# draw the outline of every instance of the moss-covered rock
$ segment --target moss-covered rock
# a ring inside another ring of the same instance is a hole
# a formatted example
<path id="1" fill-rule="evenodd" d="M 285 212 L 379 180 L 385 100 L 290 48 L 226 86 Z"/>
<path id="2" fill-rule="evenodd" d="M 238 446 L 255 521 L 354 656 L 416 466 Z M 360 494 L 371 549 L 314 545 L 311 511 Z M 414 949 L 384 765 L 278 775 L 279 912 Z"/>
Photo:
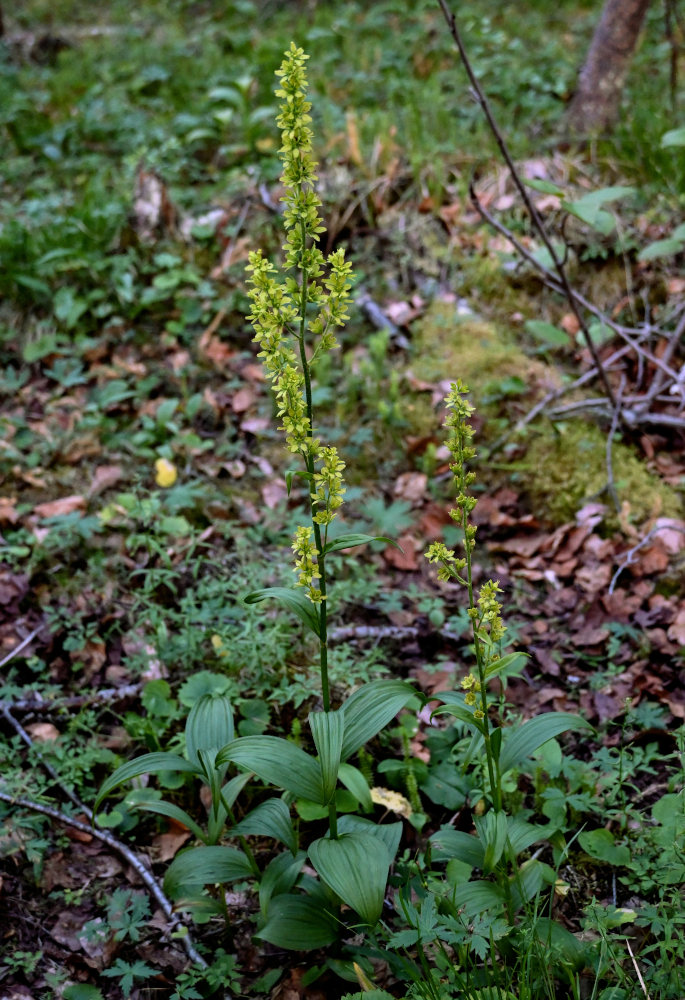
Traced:
<path id="1" fill-rule="evenodd" d="M 499 395 L 503 399 L 512 394 L 509 388 L 518 384 L 521 390 L 516 394 L 529 397 L 531 403 L 561 382 L 556 370 L 538 359 L 531 358 L 524 353 L 509 332 L 496 325 L 469 314 L 463 315 L 455 302 L 435 301 L 413 329 L 413 355 L 410 369 L 417 379 L 433 382 L 461 378 L 470 388 L 474 405 L 480 410 Z"/>
<path id="2" fill-rule="evenodd" d="M 613 447 L 613 477 L 622 514 L 616 513 L 607 489 L 606 433 L 592 423 L 574 421 L 564 425 L 539 424 L 522 443 L 525 452 L 519 461 L 527 467 L 524 484 L 534 510 L 540 517 L 557 524 L 573 520 L 578 509 L 591 500 L 600 500 L 608 505 L 607 526 L 613 530 L 626 519 L 636 525 L 656 516 L 682 517 L 684 504 L 681 496 L 654 474 L 628 445 L 616 442 Z M 517 419 L 508 403 L 508 386 L 521 384 L 520 397 L 525 398 L 526 409 L 560 384 L 561 376 L 552 366 L 523 352 L 509 331 L 472 315 L 460 315 L 456 302 L 437 301 L 414 326 L 411 370 L 415 378 L 432 383 L 460 378 L 470 387 L 472 403 L 485 419 L 482 431 L 485 439 L 502 433 L 502 420 L 492 419 L 504 414 L 513 421 Z M 426 422 L 425 408 L 418 406 L 415 413 L 422 416 L 422 432 Z"/>
<path id="3" fill-rule="evenodd" d="M 630 447 L 620 442 L 613 445 L 612 460 L 614 484 L 621 509 L 620 517 L 613 509 L 612 500 L 608 493 L 608 478 L 606 456 L 606 433 L 593 424 L 575 421 L 564 425 L 549 426 L 531 439 L 526 451 L 525 462 L 529 469 L 526 485 L 532 508 L 539 516 L 556 523 L 563 523 L 574 519 L 576 512 L 589 500 L 602 500 L 608 507 L 607 526 L 616 528 L 624 518 L 636 525 L 658 516 L 682 517 L 684 504 L 679 494 L 650 471 Z"/>

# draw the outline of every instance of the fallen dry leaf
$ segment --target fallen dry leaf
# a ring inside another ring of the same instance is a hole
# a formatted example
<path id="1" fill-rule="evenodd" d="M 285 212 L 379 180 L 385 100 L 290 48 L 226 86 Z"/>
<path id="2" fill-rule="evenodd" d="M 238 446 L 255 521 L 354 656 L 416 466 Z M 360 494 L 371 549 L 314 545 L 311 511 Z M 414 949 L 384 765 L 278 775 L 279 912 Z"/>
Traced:
<path id="1" fill-rule="evenodd" d="M 101 493 L 110 488 L 120 481 L 124 474 L 122 468 L 117 465 L 105 465 L 96 467 L 88 493 L 88 497 L 92 497 Z"/>
<path id="2" fill-rule="evenodd" d="M 395 496 L 414 504 L 418 503 L 425 497 L 428 478 L 425 473 L 412 471 L 403 473 L 399 476 L 395 483 L 393 492 Z"/>
<path id="3" fill-rule="evenodd" d="M 677 643 L 682 646 L 685 646 L 685 608 L 682 608 L 677 614 L 674 622 L 669 628 L 667 632 L 667 636 L 670 641 Z"/>
<path id="4" fill-rule="evenodd" d="M 91 680 L 105 664 L 107 657 L 105 643 L 101 641 L 87 640 L 81 649 L 70 653 L 70 657 L 73 664 L 77 664 L 83 671 L 86 680 Z"/>
<path id="5" fill-rule="evenodd" d="M 386 562 L 390 565 L 399 570 L 410 571 L 417 571 L 419 567 L 418 553 L 419 555 L 419 545 L 416 539 L 411 534 L 406 534 L 398 537 L 398 543 L 401 547 L 402 551 L 392 546 L 388 546 L 384 551 L 383 555 Z"/>
<path id="6" fill-rule="evenodd" d="M 0 605 L 7 606 L 17 603 L 28 593 L 29 587 L 29 577 L 13 573 L 8 570 L 0 573 Z"/>
<path id="7" fill-rule="evenodd" d="M 27 724 L 25 728 L 34 741 L 39 742 L 48 742 L 55 741 L 60 736 L 60 732 L 53 724 L 44 722 Z"/>
<path id="8" fill-rule="evenodd" d="M 72 495 L 52 501 L 48 501 L 40 504 L 35 507 L 33 513 L 40 518 L 48 518 L 60 516 L 64 516 L 79 510 L 85 510 L 86 504 L 85 497 L 78 495 Z"/>
<path id="9" fill-rule="evenodd" d="M 150 852 L 154 861 L 163 862 L 171 861 L 183 845 L 187 842 L 191 835 L 190 831 L 180 826 L 180 824 L 170 823 L 174 828 L 153 838 L 150 845 Z"/>
<path id="10" fill-rule="evenodd" d="M 251 417 L 242 421 L 241 420 L 240 428 L 245 432 L 257 435 L 267 429 L 271 424 L 270 419 L 265 417 Z"/>
<path id="11" fill-rule="evenodd" d="M 269 509 L 273 509 L 287 499 L 287 488 L 282 479 L 274 479 L 263 486 L 260 491 L 263 500 L 265 504 Z"/>
<path id="12" fill-rule="evenodd" d="M 15 508 L 16 508 L 17 498 L 0 497 L 0 523 L 13 525 L 18 522 L 19 516 Z"/>
<path id="13" fill-rule="evenodd" d="M 655 533 L 658 532 L 658 540 L 668 553 L 675 555 L 685 548 L 685 521 L 677 519 L 667 518 L 659 518 L 655 523 Z"/>
<path id="14" fill-rule="evenodd" d="M 233 396 L 231 403 L 231 407 L 234 413 L 238 414 L 246 411 L 252 406 L 255 401 L 256 397 L 255 391 L 249 386 L 242 386 Z"/>

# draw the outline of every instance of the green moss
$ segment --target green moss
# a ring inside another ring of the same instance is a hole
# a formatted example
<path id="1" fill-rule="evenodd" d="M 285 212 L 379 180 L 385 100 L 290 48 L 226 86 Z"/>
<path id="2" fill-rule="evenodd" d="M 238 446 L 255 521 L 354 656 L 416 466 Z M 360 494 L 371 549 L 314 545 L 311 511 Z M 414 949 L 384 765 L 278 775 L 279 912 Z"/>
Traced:
<path id="1" fill-rule="evenodd" d="M 573 520 L 578 509 L 591 500 L 605 502 L 610 513 L 607 519 L 607 527 L 616 528 L 620 522 L 607 491 L 606 434 L 593 424 L 576 422 L 560 427 L 551 427 L 534 438 L 528 447 L 525 460 L 529 470 L 528 490 L 533 508 L 540 516 L 559 524 Z M 637 525 L 656 516 L 683 517 L 683 501 L 676 492 L 648 469 L 629 446 L 616 442 L 613 447 L 612 462 L 616 492 L 622 508 L 621 517 Z"/>
<path id="2" fill-rule="evenodd" d="M 499 397 L 503 399 L 512 393 L 507 388 L 512 379 L 521 381 L 521 395 L 527 396 L 531 402 L 559 384 L 559 378 L 554 369 L 539 360 L 528 357 L 515 343 L 501 327 L 470 315 L 459 315 L 455 303 L 434 302 L 413 330 L 414 349 L 411 370 L 416 378 L 430 382 L 461 378 L 471 389 L 471 400 L 481 413 L 492 416 L 494 410 L 487 405 Z"/>

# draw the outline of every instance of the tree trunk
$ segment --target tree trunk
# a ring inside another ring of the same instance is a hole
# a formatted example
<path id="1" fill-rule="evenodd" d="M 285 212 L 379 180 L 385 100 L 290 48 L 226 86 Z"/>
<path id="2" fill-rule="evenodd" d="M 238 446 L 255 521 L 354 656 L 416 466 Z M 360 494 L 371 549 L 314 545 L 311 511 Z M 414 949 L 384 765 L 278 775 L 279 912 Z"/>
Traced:
<path id="1" fill-rule="evenodd" d="M 618 116 L 624 81 L 633 55 L 649 4 L 649 0 L 606 0 L 600 22 L 595 31 L 585 63 L 579 75 L 577 88 L 567 111 L 566 123 L 570 132 L 576 134 L 597 133 L 610 127 Z"/>

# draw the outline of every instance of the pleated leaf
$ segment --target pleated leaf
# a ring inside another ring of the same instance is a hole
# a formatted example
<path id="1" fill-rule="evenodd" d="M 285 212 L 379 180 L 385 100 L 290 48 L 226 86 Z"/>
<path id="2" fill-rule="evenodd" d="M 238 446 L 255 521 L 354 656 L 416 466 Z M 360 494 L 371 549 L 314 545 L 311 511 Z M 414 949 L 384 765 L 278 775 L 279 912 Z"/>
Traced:
<path id="1" fill-rule="evenodd" d="M 315 635 L 320 636 L 320 622 L 319 613 L 316 607 L 309 599 L 302 590 L 297 590 L 289 588 L 273 587 L 252 592 L 242 599 L 248 604 L 254 604 L 270 598 L 276 599 L 297 616 Z"/>
<path id="2" fill-rule="evenodd" d="M 238 834 L 271 837 L 285 844 L 294 856 L 297 850 L 297 839 L 292 824 L 289 810 L 283 799 L 273 798 L 260 804 L 238 823 L 232 831 Z"/>
<path id="3" fill-rule="evenodd" d="M 485 848 L 484 858 L 482 867 L 485 874 L 492 872 L 500 859 L 507 841 L 508 829 L 506 814 L 502 811 L 497 812 L 493 810 L 480 817 L 475 817 L 474 822 L 480 839 Z"/>
<path id="4" fill-rule="evenodd" d="M 416 694 L 415 690 L 409 685 L 403 682 L 394 680 L 377 680 L 365 685 L 356 691 L 343 705 L 341 709 L 345 717 L 345 729 L 341 757 L 345 760 L 381 731 Z"/>
<path id="5" fill-rule="evenodd" d="M 463 907 L 466 915 L 471 917 L 488 910 L 500 911 L 504 902 L 504 893 L 497 885 L 483 881 L 477 881 L 463 884 L 456 887 L 452 897 L 453 901 L 458 908 Z"/>
<path id="6" fill-rule="evenodd" d="M 361 533 L 351 533 L 342 535 L 328 542 L 323 551 L 325 555 L 331 552 L 343 550 L 372 542 L 382 542 L 394 546 L 402 551 L 398 543 L 394 540 L 384 536 L 373 536 Z"/>
<path id="7" fill-rule="evenodd" d="M 188 760 L 199 766 L 198 750 L 205 750 L 212 759 L 218 750 L 234 739 L 233 713 L 230 699 L 224 695 L 205 694 L 197 700 L 191 709 L 186 722 L 185 735 Z"/>
<path id="8" fill-rule="evenodd" d="M 245 785 L 249 782 L 252 776 L 249 772 L 236 774 L 221 790 L 221 798 L 225 808 L 231 809 Z"/>
<path id="9" fill-rule="evenodd" d="M 330 945 L 338 937 L 338 926 L 334 918 L 319 901 L 303 895 L 279 895 L 270 900 L 267 923 L 255 936 L 281 948 L 298 951 L 314 950 Z"/>
<path id="10" fill-rule="evenodd" d="M 230 761 L 251 771 L 264 781 L 291 792 L 298 798 L 305 798 L 320 804 L 325 804 L 320 764 L 301 749 L 285 739 L 266 735 L 240 737 L 223 748 L 217 756 L 216 761 L 218 767 Z"/>
<path id="11" fill-rule="evenodd" d="M 338 776 L 340 781 L 355 797 L 364 811 L 370 812 L 373 808 L 373 803 L 368 783 L 360 770 L 354 766 L 348 763 L 341 763 L 339 767 Z"/>
<path id="12" fill-rule="evenodd" d="M 188 815 L 184 810 L 174 804 L 163 801 L 150 799 L 149 801 L 137 801 L 133 804 L 133 808 L 138 809 L 167 817 L 184 826 L 193 833 L 195 837 L 205 843 L 207 843 L 207 835 L 200 827 L 193 818 Z"/>
<path id="13" fill-rule="evenodd" d="M 370 926 L 375 926 L 381 915 L 389 868 L 387 847 L 377 837 L 364 833 L 344 834 L 337 839 L 320 838 L 309 847 L 309 856 L 313 865 L 323 882 L 327 885 Z"/>
<path id="14" fill-rule="evenodd" d="M 528 757 L 549 740 L 570 729 L 593 728 L 587 721 L 575 714 L 563 712 L 552 712 L 538 716 L 529 720 L 509 734 L 504 740 L 499 763 L 502 775 Z"/>
<path id="15" fill-rule="evenodd" d="M 309 722 L 316 749 L 318 754 L 322 777 L 324 802 L 328 803 L 334 795 L 337 784 L 343 738 L 345 727 L 345 717 L 341 711 L 310 712 Z"/>
<path id="16" fill-rule="evenodd" d="M 402 834 L 403 826 L 401 821 L 384 824 L 378 824 L 368 819 L 352 814 L 346 814 L 338 818 L 338 830 L 340 834 L 347 833 L 363 833 L 373 836 L 385 845 L 388 853 L 388 865 L 392 864 L 397 853 Z"/>
<path id="17" fill-rule="evenodd" d="M 218 883 L 224 883 L 252 877 L 254 873 L 247 857 L 242 851 L 236 848 L 223 846 L 206 846 L 190 849 L 177 856 L 167 870 L 164 882 L 165 893 L 173 899 L 177 898 L 180 892 L 187 888 Z"/>
<path id="18" fill-rule="evenodd" d="M 479 839 L 465 832 L 456 830 L 450 827 L 444 827 L 430 837 L 430 841 L 433 846 L 433 858 L 437 861 L 445 861 L 456 859 L 465 863 L 472 867 L 483 868 L 485 848 Z"/>
<path id="19" fill-rule="evenodd" d="M 297 881 L 306 859 L 305 851 L 299 851 L 294 857 L 286 852 L 282 852 L 272 859 L 262 873 L 259 886 L 259 898 L 260 910 L 264 918 L 268 915 L 271 899 L 285 893 L 289 893 Z"/>
<path id="20" fill-rule="evenodd" d="M 120 766 L 103 783 L 98 794 L 94 807 L 96 812 L 103 799 L 117 787 L 127 781 L 146 773 L 179 772 L 199 773 L 197 767 L 179 755 L 165 752 L 155 752 L 139 757 Z"/>

